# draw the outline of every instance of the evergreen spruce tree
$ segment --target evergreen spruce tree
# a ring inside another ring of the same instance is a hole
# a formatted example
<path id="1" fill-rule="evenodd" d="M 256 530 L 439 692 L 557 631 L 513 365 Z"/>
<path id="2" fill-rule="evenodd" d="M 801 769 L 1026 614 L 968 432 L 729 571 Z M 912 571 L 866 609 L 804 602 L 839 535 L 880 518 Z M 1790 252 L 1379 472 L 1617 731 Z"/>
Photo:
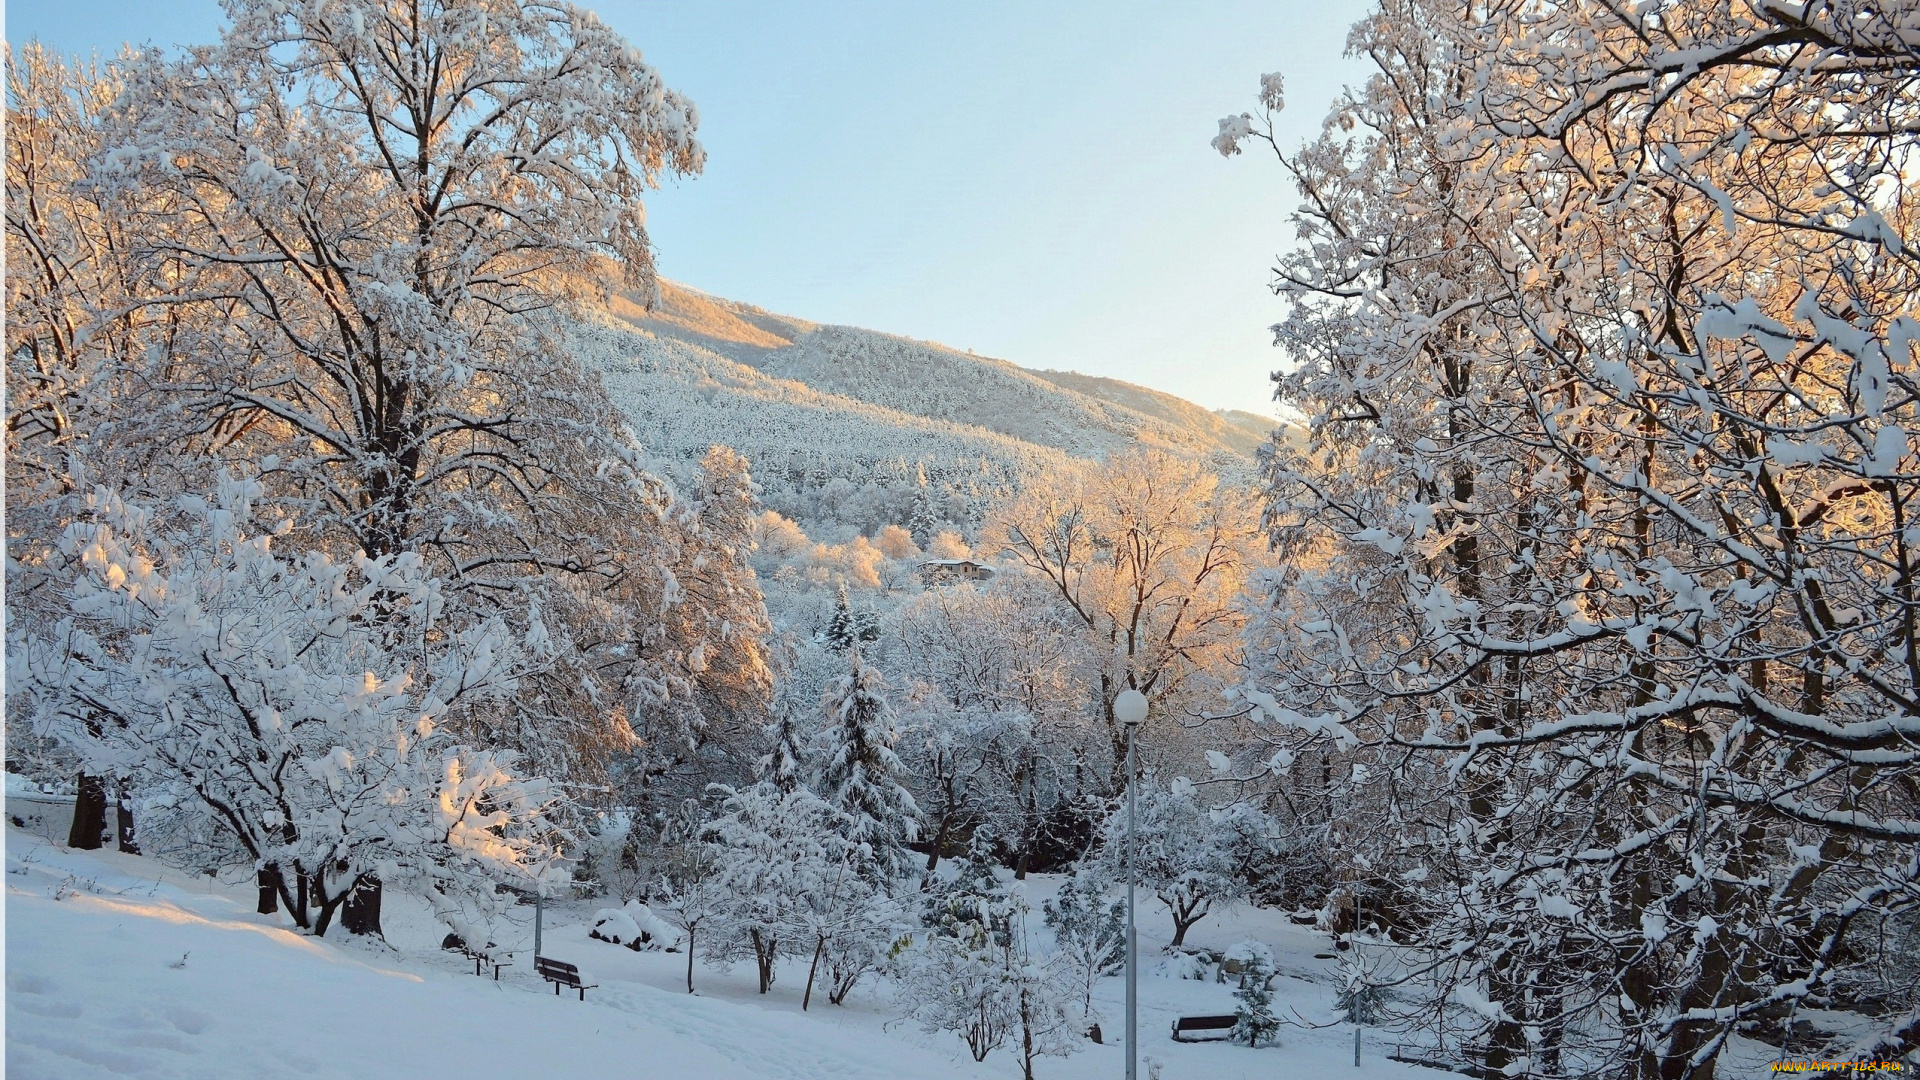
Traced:
<path id="1" fill-rule="evenodd" d="M 783 710 L 778 720 L 769 730 L 773 740 L 773 749 L 760 761 L 760 778 L 771 784 L 782 793 L 789 793 L 806 783 L 808 754 L 805 747 L 801 745 L 799 730 L 790 711 Z"/>
<path id="2" fill-rule="evenodd" d="M 1234 994 L 1238 1002 L 1235 1011 L 1236 1023 L 1231 1033 L 1232 1040 L 1257 1048 L 1264 1042 L 1272 1043 L 1280 1024 L 1271 1007 L 1272 996 L 1271 983 L 1274 976 L 1274 965 L 1270 949 L 1261 942 L 1249 940 L 1233 947 L 1226 955 L 1227 959 L 1240 961 L 1242 965 L 1241 984 Z"/>
<path id="3" fill-rule="evenodd" d="M 917 837 L 918 807 L 904 784 L 907 772 L 893 748 L 897 735 L 884 694 L 885 686 L 879 671 L 863 663 L 857 652 L 852 652 L 850 672 L 840 679 L 826 701 L 830 722 L 830 748 L 820 776 L 820 793 L 847 817 L 848 839 L 867 848 L 865 860 L 869 871 L 882 880 L 904 874 L 910 861 L 907 844 Z"/>
<path id="4" fill-rule="evenodd" d="M 848 652 L 855 648 L 859 640 L 859 629 L 856 618 L 852 610 L 846 588 L 843 583 L 838 589 L 834 612 L 826 632 L 826 644 L 837 652 Z"/>

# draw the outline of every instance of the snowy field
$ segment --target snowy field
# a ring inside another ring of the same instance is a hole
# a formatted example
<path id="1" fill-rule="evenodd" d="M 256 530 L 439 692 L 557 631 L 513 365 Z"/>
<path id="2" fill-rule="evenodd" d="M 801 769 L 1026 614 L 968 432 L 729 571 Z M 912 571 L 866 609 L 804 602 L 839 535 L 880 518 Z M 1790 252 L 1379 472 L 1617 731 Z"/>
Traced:
<path id="1" fill-rule="evenodd" d="M 67 851 L 23 830 L 7 835 L 7 1076 L 15 1080 L 141 1077 L 213 1080 L 302 1077 L 380 1080 L 411 1078 L 781 1078 L 1018 1077 L 1018 1058 L 1004 1047 L 977 1065 L 953 1035 L 929 1035 L 896 1018 L 885 981 L 869 980 L 840 1008 L 817 995 L 811 1011 L 800 1011 L 805 965 L 789 962 L 770 995 L 758 996 L 747 964 L 724 973 L 702 964 L 695 968 L 696 995 L 686 994 L 683 954 L 633 952 L 586 937 L 592 901 L 549 909 L 544 951 L 578 964 L 594 988 L 583 1005 L 571 993 L 558 997 L 532 975 L 526 949 L 497 984 L 437 947 L 441 931 L 403 898 L 389 898 L 386 916 L 391 946 L 295 934 L 274 918 L 253 914 L 249 887 L 183 876 L 137 856 Z M 1168 1030 L 1175 1015 L 1232 1011 L 1231 986 L 1168 977 L 1150 955 L 1142 980 L 1142 1078 L 1158 1063 L 1162 1080 L 1231 1080 L 1304 1077 L 1446 1077 L 1448 1073 L 1388 1062 L 1391 1037 L 1366 1037 L 1361 1068 L 1352 1067 L 1351 1027 L 1285 1028 L 1278 1048 L 1173 1043 Z M 1245 910 L 1204 920 L 1190 935 L 1195 944 L 1222 948 L 1251 935 L 1272 944 L 1279 962 L 1275 1010 L 1313 1022 L 1331 1022 L 1331 963 L 1315 959 L 1328 940 L 1267 911 Z M 1111 1043 L 1035 1064 L 1042 1080 L 1123 1076 L 1123 1054 Z M 1098 994 L 1111 1033 L 1121 1017 L 1121 980 L 1107 979 Z M 1170 927 L 1156 905 L 1142 907 L 1147 941 L 1166 941 Z M 1030 883 L 1036 907 L 1055 882 L 1039 877 Z"/>

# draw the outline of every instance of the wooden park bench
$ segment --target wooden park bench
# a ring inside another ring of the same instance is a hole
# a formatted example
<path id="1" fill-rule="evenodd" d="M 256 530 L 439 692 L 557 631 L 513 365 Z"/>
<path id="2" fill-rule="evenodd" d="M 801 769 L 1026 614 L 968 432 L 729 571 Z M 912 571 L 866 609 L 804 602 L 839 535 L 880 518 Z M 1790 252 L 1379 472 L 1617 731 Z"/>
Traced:
<path id="1" fill-rule="evenodd" d="M 562 985 L 579 990 L 579 1000 L 584 1001 L 584 990 L 597 987 L 593 984 L 583 984 L 580 979 L 578 967 L 573 964 L 544 957 L 535 956 L 535 966 L 538 974 L 555 985 L 555 993 L 559 995 Z"/>
<path id="2" fill-rule="evenodd" d="M 474 962 L 476 976 L 482 975 L 484 964 L 492 964 L 495 982 L 499 980 L 500 970 L 511 965 L 510 961 L 495 958 L 486 953 L 475 951 L 455 934 L 448 934 L 443 941 L 442 949 L 459 952 L 466 958 Z"/>
<path id="3" fill-rule="evenodd" d="M 1219 1037 L 1224 1038 L 1228 1037 L 1225 1033 L 1230 1031 L 1239 1021 L 1236 1015 L 1189 1016 L 1178 1017 L 1172 1024 L 1172 1040 L 1179 1042 L 1194 1042 L 1203 1040 L 1190 1037 L 1183 1037 L 1183 1033 L 1192 1032 L 1223 1032 Z"/>
<path id="4" fill-rule="evenodd" d="M 1441 1070 L 1479 1078 L 1499 1076 L 1499 1071 L 1487 1067 L 1486 1062 L 1490 1047 L 1480 1044 L 1468 1044 L 1457 1047 L 1454 1054 L 1443 1055 L 1437 1048 L 1411 1044 L 1396 1044 L 1393 1051 L 1387 1055 L 1388 1060 L 1437 1070 Z"/>

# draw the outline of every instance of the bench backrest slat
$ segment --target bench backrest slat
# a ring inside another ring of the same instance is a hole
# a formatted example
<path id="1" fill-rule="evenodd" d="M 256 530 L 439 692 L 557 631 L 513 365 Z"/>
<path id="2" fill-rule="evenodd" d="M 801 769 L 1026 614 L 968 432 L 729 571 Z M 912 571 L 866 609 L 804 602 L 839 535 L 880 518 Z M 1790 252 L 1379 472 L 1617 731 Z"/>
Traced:
<path id="1" fill-rule="evenodd" d="M 1180 1017 L 1176 1022 L 1176 1029 L 1181 1031 L 1194 1030 L 1209 1030 L 1232 1027 L 1239 1021 L 1236 1015 L 1216 1015 L 1214 1016 L 1200 1016 Z"/>

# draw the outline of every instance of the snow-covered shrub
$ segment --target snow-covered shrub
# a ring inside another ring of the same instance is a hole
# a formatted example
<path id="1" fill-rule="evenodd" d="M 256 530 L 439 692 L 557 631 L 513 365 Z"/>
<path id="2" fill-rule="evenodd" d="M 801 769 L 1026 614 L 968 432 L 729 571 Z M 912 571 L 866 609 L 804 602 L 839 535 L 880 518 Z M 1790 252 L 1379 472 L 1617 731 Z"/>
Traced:
<path id="1" fill-rule="evenodd" d="M 637 924 L 622 908 L 602 908 L 594 913 L 589 934 L 590 938 L 628 947 L 636 951 L 641 949 L 641 932 Z"/>
<path id="2" fill-rule="evenodd" d="M 1377 969 L 1381 966 L 1380 958 L 1366 956 L 1356 944 L 1341 954 L 1337 972 L 1338 983 L 1333 1004 L 1351 1024 L 1375 1024 L 1383 1019 L 1389 999 L 1389 990 L 1378 980 Z"/>
<path id="3" fill-rule="evenodd" d="M 680 931 L 655 915 L 649 906 L 637 900 L 629 900 L 622 908 L 601 908 L 594 913 L 589 932 L 589 938 L 625 946 L 634 951 L 676 951 L 681 943 Z"/>
<path id="4" fill-rule="evenodd" d="M 17 707 L 32 708 L 39 730 L 56 736 L 83 758 L 90 773 L 133 777 L 161 828 L 214 829 L 245 852 L 298 924 L 323 935 L 350 894 L 378 882 L 419 892 L 465 940 L 488 940 L 485 925 L 507 905 L 500 886 L 530 888 L 560 873 L 546 813 L 558 794 L 545 782 L 512 775 L 513 755 L 464 747 L 446 733 L 449 722 L 494 705 L 513 690 L 519 652 L 497 622 L 452 632 L 443 625 L 440 587 L 412 553 L 340 564 L 317 552 L 281 560 L 272 543 L 292 522 L 261 529 L 252 519 L 256 482 L 223 475 L 213 501 L 184 499 L 177 513 L 128 503 L 103 488 L 85 497 L 61 541 L 71 613 L 51 635 L 20 635 L 10 642 L 8 690 Z"/>
<path id="5" fill-rule="evenodd" d="M 1209 981 L 1213 976 L 1214 964 L 1210 956 L 1203 951 L 1180 947 L 1169 946 L 1163 959 L 1156 964 L 1155 973 L 1160 977 L 1180 980 L 1199 981 Z"/>

